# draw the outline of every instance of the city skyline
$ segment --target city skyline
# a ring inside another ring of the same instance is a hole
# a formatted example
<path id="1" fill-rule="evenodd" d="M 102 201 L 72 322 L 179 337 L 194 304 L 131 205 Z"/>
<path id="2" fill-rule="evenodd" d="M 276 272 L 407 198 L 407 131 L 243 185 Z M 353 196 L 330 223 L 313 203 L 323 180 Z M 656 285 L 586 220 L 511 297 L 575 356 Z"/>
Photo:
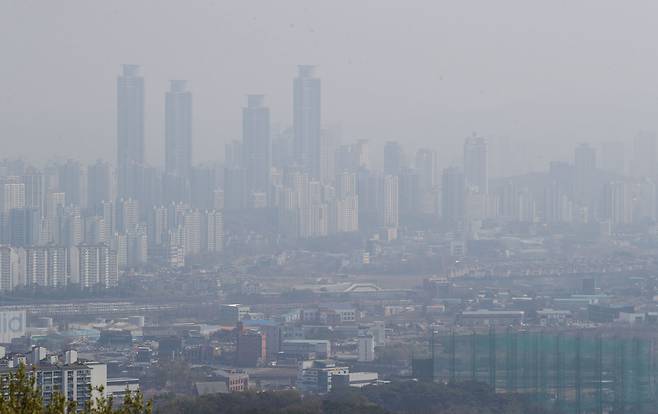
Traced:
<path id="1" fill-rule="evenodd" d="M 215 0 L 7 1 L 0 15 L 0 281 L 0 412 L 131 412 L 147 414 L 274 412 L 479 414 L 500 413 L 654 414 L 658 405 L 658 59 L 656 50 L 658 2 L 601 0 L 571 2 L 391 0 L 253 0 L 246 2 Z"/>
<path id="2" fill-rule="evenodd" d="M 657 66 L 650 52 L 653 26 L 646 20 L 656 6 L 645 2 L 626 8 L 622 14 L 613 13 L 612 2 L 595 3 L 599 14 L 592 20 L 586 3 L 572 7 L 570 17 L 565 20 L 558 5 L 542 5 L 540 14 L 519 3 L 517 12 L 526 14 L 526 19 L 515 19 L 492 5 L 480 5 L 482 13 L 463 4 L 444 8 L 419 0 L 399 14 L 391 4 L 369 10 L 365 4 L 352 5 L 350 16 L 341 16 L 324 4 L 305 9 L 298 1 L 289 1 L 290 7 L 273 10 L 267 2 L 252 6 L 214 5 L 198 11 L 185 9 L 165 0 L 155 11 L 137 3 L 131 10 L 135 19 L 118 20 L 128 4 L 119 2 L 94 8 L 78 1 L 75 14 L 45 3 L 43 15 L 58 16 L 52 22 L 39 16 L 28 18 L 28 6 L 16 3 L 7 8 L 2 27 L 32 42 L 33 47 L 20 49 L 11 43 L 12 36 L 4 36 L 7 64 L 2 73 L 7 100 L 0 102 L 1 136 L 16 138 L 13 154 L 41 162 L 51 156 L 92 160 L 114 152 L 113 89 L 106 86 L 116 78 L 116 67 L 123 62 L 140 63 L 148 80 L 146 94 L 146 153 L 149 164 L 159 164 L 163 158 L 164 112 L 161 99 L 169 79 L 189 79 L 195 88 L 195 159 L 202 162 L 221 158 L 225 143 L 240 136 L 241 125 L 240 106 L 247 93 L 267 94 L 273 125 L 288 126 L 292 121 L 290 74 L 298 63 L 312 63 L 321 68 L 325 97 L 323 118 L 329 123 L 340 122 L 348 138 L 368 138 L 373 147 L 381 147 L 386 140 L 403 140 L 409 147 L 441 147 L 441 162 L 458 160 L 463 137 L 475 131 L 490 138 L 505 138 L 528 145 L 532 162 L 546 164 L 551 158 L 569 159 L 568 145 L 586 139 L 592 141 L 632 140 L 638 130 L 658 130 L 654 101 L 658 93 L 651 75 Z M 549 33 L 580 33 L 581 21 L 588 21 L 588 34 L 567 41 L 563 36 Z M 173 15 L 196 21 L 195 30 L 181 31 Z M 148 34 L 140 32 L 140 23 L 148 13 L 154 13 Z M 427 39 L 435 39 L 431 48 L 417 49 Z M 341 20 L 345 29 L 340 33 L 331 22 Z M 479 70 L 482 58 L 487 60 L 491 70 Z M 413 119 L 385 115 L 397 113 L 413 114 Z M 58 31 L 57 22 L 66 23 L 70 31 Z M 206 38 L 216 41 L 212 48 L 207 46 Z M 557 146 L 544 145 L 548 141 L 565 144 Z M 75 18 L 76 13 L 84 14 L 88 20 Z M 491 50 L 497 50 L 497 59 L 492 59 Z M 405 76 L 412 67 L 416 75 Z M 172 49 L 181 57 L 172 59 Z M 391 53 L 401 57 L 391 62 Z M 240 34 L 234 41 L 232 31 Z"/>
<path id="3" fill-rule="evenodd" d="M 142 179 L 134 179 L 134 167 L 164 171 L 168 176 L 165 182 L 169 189 L 180 194 L 172 200 L 189 200 L 189 184 L 192 166 L 207 165 L 229 159 L 231 155 L 225 151 L 220 156 L 197 159 L 193 152 L 195 138 L 193 133 L 194 121 L 192 114 L 192 94 L 187 80 L 169 80 L 169 89 L 163 91 L 165 112 L 163 134 L 156 145 L 146 148 L 144 137 L 149 134 L 144 125 L 150 114 L 145 112 L 144 101 L 149 94 L 145 92 L 145 84 L 149 80 L 144 78 L 142 66 L 137 64 L 122 64 L 120 73 L 117 79 L 117 93 L 116 110 L 117 130 L 116 149 L 124 163 L 112 163 L 117 179 L 117 193 L 132 197 L 139 191 L 136 187 L 122 194 L 122 177 L 133 174 L 132 185 Z M 638 130 L 621 139 L 602 141 L 592 140 L 588 142 L 599 155 L 601 168 L 641 178 L 651 172 L 656 155 L 655 139 L 657 134 L 652 131 Z M 310 173 L 319 176 L 327 167 L 327 163 L 333 163 L 337 149 L 336 145 L 347 139 L 341 128 L 323 123 L 319 118 L 321 114 L 320 78 L 315 76 L 318 71 L 317 65 L 296 65 L 298 72 L 293 78 L 292 103 L 292 117 L 289 124 L 270 121 L 268 131 L 270 146 L 287 133 L 295 130 L 295 84 L 301 76 L 317 81 L 317 106 L 314 130 L 320 125 L 321 133 L 313 133 L 317 137 L 307 141 L 313 143 L 318 170 Z M 555 161 L 569 161 L 572 157 L 568 151 L 566 156 L 551 157 L 545 152 L 539 164 L 531 158 L 514 159 L 514 154 L 507 153 L 512 142 L 526 151 L 533 151 L 521 142 L 502 137 L 487 136 L 487 174 L 494 178 L 542 171 Z M 395 161 L 401 165 L 417 166 L 414 161 L 414 152 L 434 151 L 436 170 L 464 164 L 466 142 L 462 139 L 457 151 L 440 146 L 428 147 L 417 146 L 398 148 L 400 160 Z M 400 146 L 400 141 L 373 142 L 361 139 L 359 141 L 368 142 L 370 151 L 375 150 L 375 155 L 369 155 L 373 162 L 369 164 L 375 168 L 387 171 L 387 157 L 392 145 Z M 73 158 L 51 156 L 35 165 L 62 162 Z M 245 94 L 243 100 L 257 100 L 266 95 L 258 94 Z M 146 159 L 153 153 L 162 153 L 162 159 L 151 162 Z M 106 154 L 87 163 L 113 161 Z M 175 164 L 182 164 L 187 173 L 171 172 Z M 239 139 L 224 144 L 224 149 L 232 142 L 241 142 L 244 138 L 244 120 Z M 295 155 L 297 165 L 302 165 L 302 158 L 310 155 Z M 324 172 L 323 181 L 335 173 L 331 170 Z M 480 133 L 472 132 L 464 136 L 476 139 Z M 120 143 L 130 137 L 130 148 Z M 326 159 L 326 151 L 332 151 L 332 159 Z M 34 161 L 27 157 L 26 161 Z"/>

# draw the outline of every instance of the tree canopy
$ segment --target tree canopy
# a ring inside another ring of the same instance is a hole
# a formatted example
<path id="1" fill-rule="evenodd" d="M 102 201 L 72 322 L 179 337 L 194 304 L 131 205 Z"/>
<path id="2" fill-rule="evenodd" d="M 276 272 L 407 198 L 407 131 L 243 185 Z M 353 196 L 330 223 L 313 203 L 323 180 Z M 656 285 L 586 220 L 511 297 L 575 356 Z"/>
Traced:
<path id="1" fill-rule="evenodd" d="M 361 388 L 346 388 L 338 389 L 325 396 L 302 396 L 295 391 L 265 392 L 251 392 L 207 395 L 200 397 L 169 398 L 165 401 L 156 401 L 156 414 L 328 414 L 409 414 L 414 413 L 437 414 L 541 414 L 546 412 L 530 404 L 521 395 L 505 394 L 495 394 L 484 384 L 472 382 L 453 384 L 424 383 L 412 381 L 405 381 Z"/>

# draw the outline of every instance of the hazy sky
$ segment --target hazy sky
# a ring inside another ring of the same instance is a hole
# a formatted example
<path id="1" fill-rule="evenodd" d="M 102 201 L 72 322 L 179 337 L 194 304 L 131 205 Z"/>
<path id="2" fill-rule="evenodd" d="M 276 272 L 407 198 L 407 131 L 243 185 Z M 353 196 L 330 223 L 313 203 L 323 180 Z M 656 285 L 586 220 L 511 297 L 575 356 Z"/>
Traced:
<path id="1" fill-rule="evenodd" d="M 537 163 L 556 154 L 570 154 L 574 141 L 629 140 L 639 129 L 658 129 L 658 2 L 649 0 L 533 1 L 345 0 L 179 1 L 0 0 L 0 140 L 3 150 L 0 157 L 26 156 L 39 161 L 52 156 L 115 160 L 115 83 L 122 63 L 142 64 L 147 96 L 147 157 L 152 163 L 162 164 L 164 95 L 169 79 L 189 79 L 194 96 L 194 161 L 222 159 L 224 141 L 241 137 L 241 109 L 248 93 L 266 93 L 274 122 L 286 125 L 291 122 L 291 84 L 298 63 L 318 64 L 323 84 L 323 117 L 326 122 L 341 122 L 345 141 L 364 137 L 376 143 L 395 138 L 414 150 L 419 146 L 437 147 L 444 159 L 454 159 L 464 137 L 474 131 L 489 137 L 505 136 L 548 151 Z"/>

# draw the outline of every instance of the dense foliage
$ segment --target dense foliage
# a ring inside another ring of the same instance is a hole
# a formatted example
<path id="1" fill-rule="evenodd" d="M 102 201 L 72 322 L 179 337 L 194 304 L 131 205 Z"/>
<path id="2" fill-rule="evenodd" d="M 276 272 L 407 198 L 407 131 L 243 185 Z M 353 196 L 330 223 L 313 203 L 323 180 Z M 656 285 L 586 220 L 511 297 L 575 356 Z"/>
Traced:
<path id="1" fill-rule="evenodd" d="M 545 412 L 535 407 L 520 395 L 510 394 L 495 394 L 486 384 L 475 382 L 468 382 L 448 385 L 435 383 L 415 382 L 410 381 L 396 383 L 385 386 L 364 387 L 359 394 L 371 402 L 393 413 L 461 414 L 537 414 Z"/>
<path id="2" fill-rule="evenodd" d="M 536 414 L 545 413 L 540 409 L 535 408 L 518 395 L 502 395 L 493 393 L 486 385 L 478 383 L 465 383 L 449 385 L 408 381 L 376 386 L 371 386 L 360 389 L 341 389 L 322 397 L 301 397 L 296 391 L 270 392 L 258 393 L 254 392 L 208 395 L 196 398 L 174 398 L 158 402 L 156 414 L 324 414 L 339 414 L 343 413 L 364 414 L 418 413 L 435 414 Z"/>

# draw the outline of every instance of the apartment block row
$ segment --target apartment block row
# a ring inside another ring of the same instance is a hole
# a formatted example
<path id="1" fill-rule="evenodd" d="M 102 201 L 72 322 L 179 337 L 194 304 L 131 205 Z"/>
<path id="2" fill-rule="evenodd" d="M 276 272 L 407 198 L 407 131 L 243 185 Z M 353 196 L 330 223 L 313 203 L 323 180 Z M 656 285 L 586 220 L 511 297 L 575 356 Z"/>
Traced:
<path id="1" fill-rule="evenodd" d="M 82 245 L 75 247 L 60 247 L 50 246 L 24 247 L 0 246 L 0 291 L 10 291 L 22 287 L 41 287 L 58 288 L 70 285 L 77 285 L 83 288 L 99 287 L 108 288 L 118 285 L 119 271 L 116 251 L 104 244 L 96 245 Z"/>

